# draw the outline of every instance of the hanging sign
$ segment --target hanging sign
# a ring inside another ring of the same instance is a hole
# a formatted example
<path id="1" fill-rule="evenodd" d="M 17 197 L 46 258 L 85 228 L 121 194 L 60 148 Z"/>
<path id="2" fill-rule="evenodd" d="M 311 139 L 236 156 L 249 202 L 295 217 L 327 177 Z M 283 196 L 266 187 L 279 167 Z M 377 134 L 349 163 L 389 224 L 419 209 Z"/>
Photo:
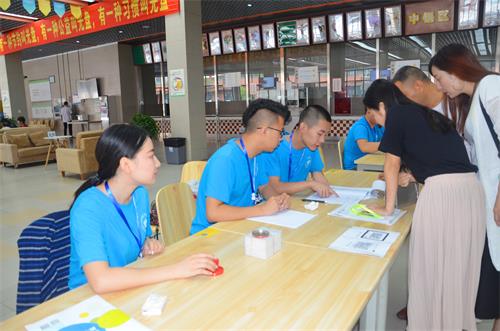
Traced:
<path id="1" fill-rule="evenodd" d="M 56 15 L 25 25 L 17 29 L 6 32 L 0 36 L 0 55 L 12 53 L 28 48 L 35 47 L 50 43 L 120 26 L 126 25 L 146 20 L 179 12 L 180 8 L 179 4 L 179 0 L 117 0 L 101 2 L 81 8 L 81 15 L 78 19 L 68 12 L 61 18 Z M 23 0 L 23 5 L 32 1 L 27 0 Z"/>

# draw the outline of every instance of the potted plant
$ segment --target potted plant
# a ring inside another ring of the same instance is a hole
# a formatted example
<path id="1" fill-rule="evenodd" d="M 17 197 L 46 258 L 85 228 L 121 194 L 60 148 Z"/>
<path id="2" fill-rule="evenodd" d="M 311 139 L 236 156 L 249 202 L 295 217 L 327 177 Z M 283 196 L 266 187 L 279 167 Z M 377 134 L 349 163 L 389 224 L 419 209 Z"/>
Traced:
<path id="1" fill-rule="evenodd" d="M 150 116 L 143 113 L 136 113 L 133 117 L 131 123 L 133 125 L 143 128 L 150 136 L 153 141 L 157 141 L 158 139 L 159 134 L 159 130 L 155 120 Z"/>
<path id="2" fill-rule="evenodd" d="M 164 147 L 163 145 L 158 138 L 159 138 L 159 129 L 155 120 L 150 116 L 146 114 L 142 113 L 136 113 L 131 120 L 131 124 L 139 127 L 144 129 L 148 133 L 152 140 L 154 144 L 155 154 L 160 161 L 164 163 L 165 159 Z"/>

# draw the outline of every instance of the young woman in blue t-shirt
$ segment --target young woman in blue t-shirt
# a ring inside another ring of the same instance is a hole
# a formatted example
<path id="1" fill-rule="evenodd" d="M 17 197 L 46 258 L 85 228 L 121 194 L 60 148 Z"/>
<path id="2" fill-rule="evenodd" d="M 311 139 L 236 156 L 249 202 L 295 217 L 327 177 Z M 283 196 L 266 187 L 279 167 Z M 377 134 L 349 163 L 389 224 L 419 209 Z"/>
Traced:
<path id="1" fill-rule="evenodd" d="M 97 175 L 86 181 L 75 193 L 75 199 L 71 207 L 70 220 L 71 249 L 69 287 L 73 289 L 88 282 L 95 293 L 103 293 L 131 288 L 172 279 L 186 278 L 197 275 L 212 275 L 216 268 L 215 257 L 208 254 L 198 254 L 190 256 L 173 265 L 141 269 L 127 266 L 141 256 L 153 255 L 162 253 L 164 248 L 160 242 L 149 237 L 151 233 L 149 222 L 149 200 L 147 191 L 144 186 L 154 184 L 160 163 L 154 154 L 153 143 L 143 129 L 126 124 L 112 125 L 105 131 L 96 145 L 96 156 L 99 166 Z"/>

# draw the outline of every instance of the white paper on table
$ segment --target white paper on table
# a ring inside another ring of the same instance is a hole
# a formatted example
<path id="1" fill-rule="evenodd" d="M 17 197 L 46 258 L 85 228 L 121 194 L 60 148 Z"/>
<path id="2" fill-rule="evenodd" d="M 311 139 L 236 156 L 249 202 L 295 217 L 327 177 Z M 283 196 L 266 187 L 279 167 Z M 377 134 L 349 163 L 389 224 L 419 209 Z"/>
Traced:
<path id="1" fill-rule="evenodd" d="M 363 254 L 381 257 L 384 257 L 391 246 L 399 237 L 400 233 L 396 232 L 386 231 L 361 227 L 352 227 L 347 230 L 333 242 L 329 246 L 329 248 L 340 251 L 359 254 Z"/>
<path id="2" fill-rule="evenodd" d="M 291 210 L 287 210 L 270 216 L 252 217 L 247 219 L 254 221 L 274 225 L 295 229 L 301 226 L 317 216 L 316 215 L 297 211 Z"/>
<path id="3" fill-rule="evenodd" d="M 316 193 L 309 196 L 305 199 L 318 200 L 323 201 L 328 204 L 339 204 L 354 203 L 364 199 L 369 193 L 371 189 L 369 188 L 341 187 L 343 186 L 330 186 L 338 195 L 337 197 L 333 195 L 329 197 L 325 198 L 321 197 Z"/>
<path id="4" fill-rule="evenodd" d="M 99 296 L 95 295 L 83 301 L 60 312 L 49 316 L 35 323 L 31 324 L 25 326 L 26 330 L 31 331 L 55 331 L 65 327 L 72 326 L 76 328 L 80 323 L 82 330 L 92 330 L 92 326 L 96 330 L 111 329 L 115 331 L 149 331 L 150 329 L 144 326 L 137 321 L 131 318 L 126 314 L 109 303 Z M 107 322 L 112 321 L 113 327 L 104 325 L 99 326 L 99 319 L 106 320 Z M 97 319 L 96 324 L 90 321 Z"/>
<path id="5" fill-rule="evenodd" d="M 351 209 L 354 203 L 351 204 L 345 204 L 334 210 L 329 213 L 331 216 L 347 218 L 357 220 L 368 222 L 384 224 L 385 225 L 393 225 L 407 212 L 396 208 L 391 216 L 385 216 L 381 219 L 370 217 L 356 215 L 351 212 Z"/>

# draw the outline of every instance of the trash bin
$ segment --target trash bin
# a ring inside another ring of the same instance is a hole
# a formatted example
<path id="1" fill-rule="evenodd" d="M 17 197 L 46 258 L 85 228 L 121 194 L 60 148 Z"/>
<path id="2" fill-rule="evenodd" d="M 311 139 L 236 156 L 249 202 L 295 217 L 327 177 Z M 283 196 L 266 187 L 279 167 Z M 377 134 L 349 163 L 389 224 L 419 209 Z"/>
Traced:
<path id="1" fill-rule="evenodd" d="M 171 138 L 164 138 L 164 142 L 165 150 L 166 160 L 168 164 L 181 164 L 186 163 L 186 138 L 173 137 Z"/>

